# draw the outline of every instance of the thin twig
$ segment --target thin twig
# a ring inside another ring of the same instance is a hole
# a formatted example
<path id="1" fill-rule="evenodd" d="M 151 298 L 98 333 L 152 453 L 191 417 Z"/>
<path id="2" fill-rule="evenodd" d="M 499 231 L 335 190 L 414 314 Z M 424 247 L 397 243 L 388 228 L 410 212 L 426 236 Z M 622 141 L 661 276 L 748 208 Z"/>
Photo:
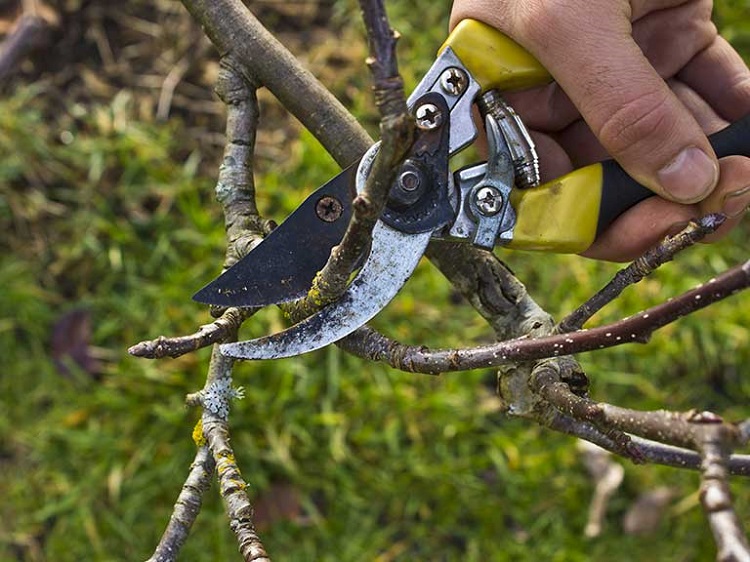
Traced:
<path id="1" fill-rule="evenodd" d="M 191 528 L 201 509 L 203 494 L 208 490 L 216 464 L 207 446 L 199 445 L 188 476 L 177 499 L 169 522 L 156 549 L 147 562 L 172 562 L 176 560 L 179 553 L 187 538 Z"/>
<path id="2" fill-rule="evenodd" d="M 682 469 L 700 470 L 701 460 L 699 453 L 691 450 L 673 446 L 631 435 L 630 442 L 631 449 L 636 452 L 640 462 L 656 464 Z M 617 453 L 617 447 L 610 438 L 590 423 L 580 421 L 569 416 L 557 412 L 555 416 L 551 417 L 543 423 L 546 427 L 575 437 L 589 441 L 613 453 Z M 728 462 L 728 470 L 731 475 L 750 477 L 750 455 L 742 455 L 736 454 L 730 456 Z"/>
<path id="3" fill-rule="evenodd" d="M 635 284 L 664 264 L 674 259 L 676 254 L 694 245 L 711 233 L 715 232 L 726 220 L 725 216 L 717 214 L 710 214 L 697 221 L 691 221 L 683 231 L 674 236 L 669 236 L 654 248 L 648 251 L 625 268 L 620 270 L 608 284 L 560 322 L 558 331 L 562 333 L 572 332 L 581 328 L 593 315 L 620 295 L 627 287 Z"/>
<path id="4" fill-rule="evenodd" d="M 242 323 L 254 313 L 257 309 L 239 308 L 227 308 L 220 317 L 212 323 L 200 327 L 198 331 L 191 335 L 175 337 L 169 337 L 161 336 L 153 340 L 141 342 L 129 348 L 128 353 L 134 356 L 151 359 L 155 359 L 167 357 L 177 358 L 185 354 L 225 340 L 239 329 Z"/>
<path id="5" fill-rule="evenodd" d="M 624 467 L 619 463 L 614 461 L 610 452 L 585 440 L 578 440 L 576 447 L 580 454 L 581 459 L 589 474 L 594 485 L 594 492 L 589 507 L 588 520 L 584 530 L 584 535 L 589 538 L 599 537 L 605 525 L 607 507 L 611 498 L 620 486 L 624 477 Z"/>
<path id="6" fill-rule="evenodd" d="M 614 447 L 622 448 L 612 436 L 616 432 L 626 436 L 628 440 L 627 447 L 635 461 L 639 461 L 637 449 L 631 449 L 631 436 L 637 436 L 643 439 L 678 448 L 698 450 L 706 440 L 705 433 L 720 426 L 726 434 L 727 445 L 735 446 L 742 443 L 742 426 L 726 422 L 713 413 L 703 412 L 640 411 L 595 401 L 572 392 L 551 369 L 540 368 L 535 371 L 533 383 L 539 394 L 564 416 L 592 426 L 608 440 L 606 448 L 610 450 Z"/>

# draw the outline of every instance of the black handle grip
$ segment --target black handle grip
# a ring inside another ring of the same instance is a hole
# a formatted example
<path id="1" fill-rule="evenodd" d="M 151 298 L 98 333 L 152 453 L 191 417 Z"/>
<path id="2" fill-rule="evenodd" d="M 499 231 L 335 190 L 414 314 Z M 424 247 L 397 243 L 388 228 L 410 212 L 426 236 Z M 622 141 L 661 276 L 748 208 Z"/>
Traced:
<path id="1" fill-rule="evenodd" d="M 643 200 L 655 194 L 643 186 L 627 174 L 617 162 L 613 160 L 603 161 L 602 197 L 597 227 L 597 236 L 605 230 L 614 220 L 631 207 Z M 710 136 L 709 140 L 715 152 L 719 158 L 731 155 L 738 155 L 750 157 L 750 113 L 724 129 Z"/>

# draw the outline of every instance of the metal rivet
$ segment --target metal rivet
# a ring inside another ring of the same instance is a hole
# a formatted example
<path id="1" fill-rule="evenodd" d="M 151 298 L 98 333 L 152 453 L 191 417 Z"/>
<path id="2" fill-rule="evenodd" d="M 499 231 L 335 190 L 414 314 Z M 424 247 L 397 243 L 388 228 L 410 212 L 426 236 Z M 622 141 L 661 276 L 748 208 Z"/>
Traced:
<path id="1" fill-rule="evenodd" d="M 462 69 L 455 67 L 447 68 L 441 75 L 440 80 L 441 87 L 445 93 L 454 96 L 459 96 L 464 93 L 468 85 L 468 76 Z"/>
<path id="2" fill-rule="evenodd" d="M 334 197 L 328 196 L 323 196 L 317 203 L 315 209 L 318 218 L 326 222 L 333 222 L 339 219 L 343 212 L 343 206 L 339 200 Z"/>
<path id="3" fill-rule="evenodd" d="M 399 185 L 404 191 L 411 192 L 415 190 L 420 187 L 421 181 L 421 175 L 417 171 L 413 170 L 405 170 L 400 174 L 399 179 Z"/>
<path id="4" fill-rule="evenodd" d="M 486 216 L 493 216 L 500 212 L 503 206 L 503 195 L 498 189 L 491 186 L 486 186 L 477 190 L 474 196 L 474 201 L 479 211 Z"/>
<path id="5" fill-rule="evenodd" d="M 425 130 L 432 130 L 438 127 L 442 124 L 442 113 L 435 104 L 425 103 L 417 108 L 415 115 L 416 117 L 416 123 L 419 128 Z"/>

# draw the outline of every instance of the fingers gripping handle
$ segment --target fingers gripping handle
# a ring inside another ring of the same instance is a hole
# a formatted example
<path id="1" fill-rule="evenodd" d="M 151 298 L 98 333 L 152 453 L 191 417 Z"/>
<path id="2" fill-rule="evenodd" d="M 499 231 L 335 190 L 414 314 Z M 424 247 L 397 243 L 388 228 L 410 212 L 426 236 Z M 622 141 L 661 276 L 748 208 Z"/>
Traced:
<path id="1" fill-rule="evenodd" d="M 517 249 L 552 251 L 559 253 L 579 253 L 588 248 L 597 236 L 605 230 L 623 213 L 638 203 L 655 194 L 630 177 L 614 159 L 585 167 L 533 189 L 516 191 L 511 200 L 518 217 L 513 239 L 509 247 Z M 723 130 L 710 136 L 709 140 L 719 158 L 731 155 L 739 155 L 750 157 L 750 114 Z"/>
<path id="2" fill-rule="evenodd" d="M 602 198 L 596 233 L 597 235 L 604 231 L 611 223 L 625 211 L 641 201 L 653 195 L 653 193 L 630 177 L 615 161 L 602 162 L 603 170 Z M 710 136 L 709 140 L 716 154 L 720 158 L 731 155 L 750 156 L 750 114 L 722 130 Z"/>
<path id="3" fill-rule="evenodd" d="M 476 80 L 484 92 L 495 88 L 503 91 L 523 89 L 546 84 L 552 81 L 550 74 L 535 58 L 522 47 L 499 31 L 484 23 L 475 20 L 467 19 L 460 22 L 455 28 L 441 48 L 441 52 L 448 47 L 452 49 L 466 69 Z"/>

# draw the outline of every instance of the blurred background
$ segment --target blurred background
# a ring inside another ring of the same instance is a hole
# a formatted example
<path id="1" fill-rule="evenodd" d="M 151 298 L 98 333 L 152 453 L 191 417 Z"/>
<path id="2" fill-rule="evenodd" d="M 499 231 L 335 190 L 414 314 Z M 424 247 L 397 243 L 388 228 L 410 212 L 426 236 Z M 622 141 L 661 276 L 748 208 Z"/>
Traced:
<path id="1" fill-rule="evenodd" d="M 125 353 L 130 344 L 159 336 L 190 334 L 211 318 L 190 296 L 220 271 L 224 246 L 223 220 L 212 193 L 223 142 L 224 110 L 211 91 L 218 69 L 216 53 L 178 1 L 49 0 L 45 2 L 0 1 L 0 35 L 8 42 L 24 10 L 33 9 L 47 23 L 34 32 L 35 50 L 12 68 L 0 68 L 0 434 L 0 561 L 134 560 L 147 558 L 159 540 L 195 451 L 190 433 L 199 413 L 184 406 L 184 395 L 202 387 L 208 361 L 207 349 L 175 360 L 136 360 Z M 574 440 L 504 416 L 494 395 L 494 374 L 488 370 L 433 377 L 407 374 L 357 360 L 332 347 L 297 359 L 239 364 L 234 382 L 245 387 L 246 399 L 235 403 L 230 420 L 237 458 L 256 502 L 259 530 L 269 552 L 276 560 L 710 560 L 715 549 L 699 504 L 696 473 L 624 463 L 625 481 L 610 503 L 602 535 L 588 540 L 583 534 L 593 487 Z M 750 389 L 749 301 L 743 294 L 661 330 L 648 346 L 630 346 L 582 356 L 594 398 L 632 408 L 711 409 L 732 419 L 747 418 Z M 371 97 L 363 32 L 354 0 L 250 1 L 251 10 L 376 134 L 377 120 Z M 264 91 L 260 92 L 262 119 L 256 154 L 256 183 L 261 211 L 279 221 L 338 169 L 322 147 Z M 425 264 L 374 325 L 401 341 L 442 347 L 475 345 L 489 341 L 492 333 L 431 266 Z M 623 317 L 688 289 L 745 259 L 750 222 L 746 221 L 725 242 L 690 250 L 595 317 L 594 324 Z M 601 286 L 618 267 L 571 256 L 546 256 L 498 251 L 541 305 L 559 318 Z M 387 3 L 393 26 L 401 32 L 400 66 L 408 85 L 414 85 L 446 35 L 449 3 L 396 0 Z M 214 486 L 182 555 L 183 560 L 240 560 Z M 717 0 L 714 13 L 723 34 L 750 58 L 750 6 L 746 0 Z M 624 532 L 623 520 L 640 498 L 660 488 L 668 492 L 652 523 Z M 281 330 L 285 319 L 270 309 L 245 326 L 244 338 Z M 737 480 L 733 485 L 741 519 L 750 521 L 750 483 Z"/>

